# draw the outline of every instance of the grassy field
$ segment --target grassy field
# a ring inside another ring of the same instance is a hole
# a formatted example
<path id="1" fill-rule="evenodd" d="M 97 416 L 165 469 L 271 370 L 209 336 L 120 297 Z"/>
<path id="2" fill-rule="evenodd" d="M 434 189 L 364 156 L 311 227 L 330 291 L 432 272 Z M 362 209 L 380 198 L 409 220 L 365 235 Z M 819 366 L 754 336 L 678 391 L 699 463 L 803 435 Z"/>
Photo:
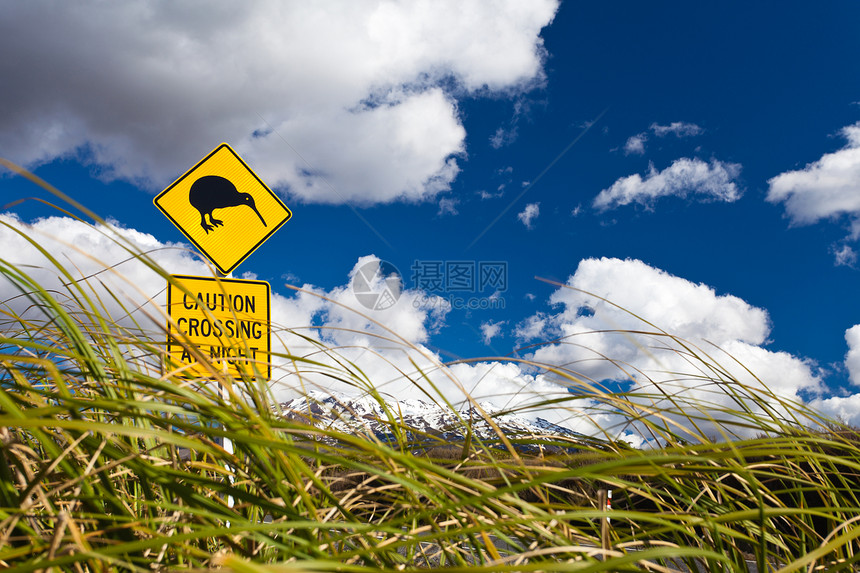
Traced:
<path id="1" fill-rule="evenodd" d="M 855 571 L 860 549 L 860 434 L 767 391 L 767 381 L 751 386 L 734 379 L 706 353 L 663 332 L 665 344 L 687 357 L 700 381 L 728 400 L 697 404 L 659 391 L 612 392 L 556 365 L 543 365 L 573 390 L 566 399 L 533 404 L 538 409 L 576 409 L 585 400 L 629 421 L 651 446 L 637 449 L 607 435 L 565 448 L 546 449 L 538 455 L 499 436 L 491 443 L 474 438 L 418 452 L 400 416 L 337 348 L 319 347 L 313 355 L 281 355 L 277 364 L 294 370 L 296 384 L 319 374 L 361 388 L 384 404 L 393 441 L 316 427 L 282 415 L 268 385 L 251 371 L 240 377 L 226 377 L 214 366 L 208 379 L 186 379 L 176 370 L 161 371 L 165 338 L 109 310 L 125 303 L 97 277 L 83 278 L 47 250 L 43 254 L 62 288 L 49 288 L 34 279 L 35 269 L 0 260 L 0 276 L 17 287 L 17 294 L 0 305 L 0 565 L 18 571 L 91 571 L 218 567 L 238 571 L 350 571 L 434 569 L 453 571 L 665 571 L 672 563 L 703 571 L 747 571 L 750 560 L 762 571 Z M 613 490 L 610 528 L 601 531 L 606 512 L 596 501 L 600 489 Z M 129 252 L 168 280 L 168 274 L 128 245 Z M 419 386 L 428 380 L 418 369 L 403 375 Z M 20 233 L 38 250 L 41 238 Z M 473 420 L 461 420 L 466 437 Z"/>

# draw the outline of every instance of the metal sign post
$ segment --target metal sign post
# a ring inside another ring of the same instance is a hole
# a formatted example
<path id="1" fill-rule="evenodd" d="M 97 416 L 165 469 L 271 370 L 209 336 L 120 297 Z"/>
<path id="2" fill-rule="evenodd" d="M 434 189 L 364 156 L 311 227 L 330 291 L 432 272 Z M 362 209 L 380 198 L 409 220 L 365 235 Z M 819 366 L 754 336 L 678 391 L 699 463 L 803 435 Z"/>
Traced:
<path id="1" fill-rule="evenodd" d="M 167 283 L 168 313 L 166 368 L 179 369 L 185 377 L 208 377 L 213 365 L 220 365 L 226 381 L 247 372 L 271 380 L 270 287 L 266 282 L 232 279 L 230 273 L 290 218 L 293 214 L 236 153 L 228 144 L 222 143 L 156 197 L 152 202 L 215 266 L 223 278 L 176 275 Z M 229 454 L 234 454 L 232 441 L 225 437 L 222 445 Z M 222 385 L 219 389 L 224 400 L 229 401 L 230 389 Z M 209 364 L 202 364 L 196 359 L 201 352 Z M 233 507 L 233 499 L 228 495 L 228 506 Z"/>

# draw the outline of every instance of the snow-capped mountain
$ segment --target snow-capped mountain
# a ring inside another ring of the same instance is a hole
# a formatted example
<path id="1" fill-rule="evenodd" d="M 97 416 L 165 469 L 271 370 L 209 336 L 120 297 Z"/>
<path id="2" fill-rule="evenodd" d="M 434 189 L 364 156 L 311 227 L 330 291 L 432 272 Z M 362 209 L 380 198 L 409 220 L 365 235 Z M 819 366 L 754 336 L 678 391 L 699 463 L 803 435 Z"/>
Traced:
<path id="1" fill-rule="evenodd" d="M 311 393 L 307 396 L 290 400 L 280 405 L 285 416 L 324 428 L 344 433 L 373 436 L 383 441 L 393 441 L 396 432 L 406 434 L 411 444 L 437 445 L 462 443 L 467 439 L 478 440 L 492 444 L 501 442 L 497 429 L 518 446 L 529 450 L 542 447 L 534 442 L 546 443 L 546 447 L 574 447 L 590 439 L 539 417 L 531 419 L 500 410 L 484 402 L 478 405 L 492 421 L 493 425 L 472 405 L 457 411 L 428 401 L 414 400 L 387 402 L 385 407 L 372 397 L 358 397 L 335 394 Z"/>

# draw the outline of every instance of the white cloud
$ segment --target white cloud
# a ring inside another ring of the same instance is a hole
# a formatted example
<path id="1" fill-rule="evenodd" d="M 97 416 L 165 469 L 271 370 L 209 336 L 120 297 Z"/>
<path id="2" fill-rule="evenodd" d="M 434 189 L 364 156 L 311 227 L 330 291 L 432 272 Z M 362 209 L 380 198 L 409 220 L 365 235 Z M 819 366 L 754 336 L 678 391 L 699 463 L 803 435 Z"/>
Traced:
<path id="1" fill-rule="evenodd" d="M 638 203 L 649 208 L 658 198 L 670 196 L 686 197 L 694 194 L 705 200 L 715 200 L 733 203 L 743 195 L 735 180 L 739 176 L 741 168 L 740 164 L 726 163 L 715 160 L 707 163 L 699 159 L 682 158 L 675 161 L 667 168 L 658 172 L 652 164 L 645 178 L 637 174 L 618 179 L 612 186 L 601 191 L 594 200 L 593 206 L 599 210 L 606 210 L 633 203 Z"/>
<path id="2" fill-rule="evenodd" d="M 811 401 L 810 406 L 816 410 L 828 416 L 832 419 L 856 426 L 860 425 L 860 394 L 854 394 L 846 397 L 836 396 L 824 399 L 818 399 Z"/>
<path id="3" fill-rule="evenodd" d="M 812 224 L 822 219 L 831 218 L 847 215 L 852 219 L 852 237 L 860 236 L 860 122 L 841 129 L 841 133 L 849 143 L 845 147 L 835 152 L 824 154 L 821 158 L 799 170 L 785 172 L 770 179 L 767 200 L 772 203 L 784 203 L 787 214 L 793 224 L 802 225 Z"/>
<path id="4" fill-rule="evenodd" d="M 833 396 L 829 398 L 815 400 L 810 403 L 812 407 L 833 419 L 855 426 L 860 426 L 860 392 L 843 396 Z M 860 323 L 846 330 L 845 337 L 848 349 L 844 359 L 844 366 L 848 373 L 850 382 L 855 386 L 860 386 Z"/>
<path id="5" fill-rule="evenodd" d="M 490 138 L 490 144 L 493 149 L 499 149 L 515 142 L 518 136 L 518 129 L 516 125 L 506 129 L 500 126 Z"/>
<path id="6" fill-rule="evenodd" d="M 650 129 L 657 137 L 664 137 L 670 134 L 680 138 L 697 136 L 703 133 L 704 131 L 701 127 L 695 124 L 683 122 L 672 122 L 668 125 L 660 125 L 655 122 L 651 124 Z"/>
<path id="7" fill-rule="evenodd" d="M 28 295 L 38 284 L 50 293 L 59 304 L 64 305 L 86 327 L 86 319 L 80 311 L 80 301 L 87 297 L 122 329 L 131 335 L 141 331 L 144 338 L 162 341 L 167 320 L 162 310 L 166 303 L 166 279 L 136 257 L 136 253 L 145 252 L 158 264 L 172 273 L 212 277 L 212 269 L 185 245 L 158 242 L 153 236 L 130 229 L 94 227 L 68 217 L 53 217 L 39 220 L 29 226 L 13 215 L 0 214 L 0 242 L 4 247 L 4 265 L 21 270 L 29 276 L 30 284 L 14 284 L 6 272 L 0 275 L 0 331 L 6 336 L 20 328 L 12 317 L 18 316 L 37 324 L 43 322 L 45 317 L 39 300 Z M 63 266 L 62 270 L 40 252 L 26 237 L 32 238 Z M 156 375 L 160 367 L 156 357 L 151 356 L 142 365 Z M 130 348 L 129 353 L 140 353 L 140 348 Z M 121 344 L 125 336 L 120 336 L 117 341 Z"/>
<path id="8" fill-rule="evenodd" d="M 332 330 L 326 332 L 326 339 L 340 345 L 356 344 L 356 337 L 370 345 L 372 336 L 390 336 L 389 332 L 393 332 L 399 337 L 413 344 L 428 342 L 430 334 L 444 323 L 444 319 L 450 309 L 449 305 L 422 305 L 423 292 L 413 290 L 401 290 L 398 301 L 390 307 L 374 310 L 365 308 L 354 294 L 352 282 L 357 272 L 363 265 L 380 260 L 374 255 L 360 257 L 349 275 L 350 282 L 346 285 L 333 289 L 325 294 L 334 304 L 325 306 L 325 325 Z M 373 284 L 374 292 L 381 291 L 381 283 Z"/>
<path id="9" fill-rule="evenodd" d="M 296 274 L 292 272 L 288 271 L 281 275 L 281 279 L 288 283 L 294 284 L 300 282 L 300 277 Z"/>
<path id="10" fill-rule="evenodd" d="M 481 324 L 480 327 L 484 344 L 487 345 L 491 344 L 492 339 L 498 337 L 502 332 L 502 328 L 508 321 L 488 321 Z"/>
<path id="11" fill-rule="evenodd" d="M 643 155 L 645 151 L 645 144 L 647 141 L 647 134 L 643 133 L 639 133 L 628 138 L 623 148 L 625 155 L 635 154 L 638 155 Z"/>
<path id="12" fill-rule="evenodd" d="M 437 213 L 438 216 L 451 215 L 458 215 L 457 205 L 461 202 L 455 198 L 446 197 L 439 200 L 439 209 Z"/>
<path id="13" fill-rule="evenodd" d="M 719 376 L 720 370 L 710 370 L 706 363 L 719 364 L 724 372 L 752 388 L 760 388 L 761 382 L 780 396 L 800 400 L 803 393 L 820 391 L 820 379 L 811 363 L 783 352 L 770 351 L 763 347 L 770 332 L 770 321 L 767 312 L 731 295 L 718 295 L 712 288 L 674 276 L 639 261 L 603 258 L 583 260 L 567 282 L 567 286 L 554 292 L 549 301 L 559 308 L 554 314 L 537 313 L 517 326 L 517 335 L 524 340 L 560 341 L 540 347 L 529 357 L 540 363 L 569 369 L 583 379 L 632 381 L 635 388 L 647 390 L 653 382 L 663 391 L 681 396 L 683 400 L 709 402 L 716 407 L 731 407 L 731 398 L 719 392 L 715 385 L 706 383 L 708 377 Z M 689 349 L 706 358 L 702 363 L 671 338 L 661 334 L 661 329 L 686 341 Z M 757 381 L 742 365 L 761 379 Z"/>
<path id="14" fill-rule="evenodd" d="M 840 247 L 833 247 L 832 251 L 834 256 L 836 266 L 843 266 L 854 267 L 857 261 L 857 253 L 848 245 L 843 245 Z"/>
<path id="15" fill-rule="evenodd" d="M 496 193 L 490 193 L 485 190 L 481 190 L 479 193 L 481 200 L 485 200 L 498 198 L 504 196 L 504 185 L 500 185 Z"/>
<path id="16" fill-rule="evenodd" d="M 737 340 L 756 345 L 763 344 L 770 329 L 767 313 L 731 295 L 717 295 L 711 287 L 694 283 L 650 266 L 639 260 L 623 260 L 612 258 L 584 259 L 567 283 L 572 288 L 561 288 L 552 295 L 550 302 L 564 306 L 565 312 L 557 319 L 563 322 L 580 320 L 595 324 L 609 318 L 617 323 L 634 329 L 635 325 L 642 326 L 640 321 L 622 310 L 596 300 L 576 289 L 597 294 L 672 333 L 686 339 L 707 339 L 716 344 Z M 590 314 L 599 307 L 603 318 Z M 592 310 L 583 314 L 585 308 Z"/>
<path id="17" fill-rule="evenodd" d="M 530 113 L 531 106 L 528 100 L 520 95 L 515 100 L 513 104 L 513 114 L 507 125 L 500 126 L 490 138 L 490 144 L 493 149 L 498 149 L 510 145 L 516 141 L 519 135 L 518 124 L 521 117 Z"/>
<path id="18" fill-rule="evenodd" d="M 526 205 L 525 209 L 517 215 L 517 218 L 525 225 L 527 229 L 532 230 L 534 221 L 539 215 L 539 203 L 531 203 Z"/>
<path id="19" fill-rule="evenodd" d="M 846 331 L 845 338 L 849 349 L 845 357 L 845 365 L 848 371 L 851 382 L 856 385 L 860 385 L 860 325 L 855 325 Z"/>
<path id="20" fill-rule="evenodd" d="M 546 313 L 539 312 L 518 323 L 515 329 L 515 335 L 518 341 L 531 341 L 547 334 L 548 332 L 548 326 L 550 319 Z M 527 294 L 526 297 L 530 300 L 534 300 L 536 296 Z"/>
<path id="21" fill-rule="evenodd" d="M 94 164 L 105 178 L 126 179 L 159 191 L 222 141 L 229 141 L 270 186 L 285 189 L 308 202 L 365 203 L 427 199 L 448 188 L 459 171 L 457 160 L 465 149 L 465 133 L 454 98 L 464 95 L 508 95 L 522 93 L 542 81 L 544 52 L 540 31 L 554 19 L 558 0 L 482 2 L 478 1 L 349 1 L 304 4 L 266 0 L 237 7 L 225 1 L 207 3 L 206 8 L 165 2 L 108 5 L 94 0 L 70 4 L 36 0 L 6 7 L 0 26 L 0 52 L 16 55 L 0 62 L 5 89 L 0 90 L 0 146 L 11 160 L 29 166 L 69 156 Z"/>
<path id="22" fill-rule="evenodd" d="M 695 124 L 683 122 L 673 122 L 668 125 L 661 125 L 655 122 L 650 125 L 649 129 L 657 137 L 665 137 L 670 134 L 680 138 L 696 136 L 704 132 L 702 128 Z M 645 152 L 645 145 L 649 138 L 648 132 L 641 132 L 628 138 L 624 145 L 623 150 L 625 155 L 643 155 Z"/>

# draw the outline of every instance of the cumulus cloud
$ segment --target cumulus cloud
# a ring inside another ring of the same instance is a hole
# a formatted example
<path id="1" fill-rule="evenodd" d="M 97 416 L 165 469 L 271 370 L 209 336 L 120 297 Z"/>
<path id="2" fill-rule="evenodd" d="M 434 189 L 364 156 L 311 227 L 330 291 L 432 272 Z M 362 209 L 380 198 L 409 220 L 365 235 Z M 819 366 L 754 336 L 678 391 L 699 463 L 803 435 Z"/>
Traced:
<path id="1" fill-rule="evenodd" d="M 846 146 L 836 152 L 824 154 L 820 159 L 806 165 L 803 169 L 785 172 L 770 179 L 767 200 L 772 203 L 783 203 L 787 214 L 792 223 L 798 225 L 812 224 L 822 219 L 835 218 L 845 215 L 852 220 L 852 237 L 857 238 L 860 234 L 860 169 L 860 122 L 841 129 L 841 134 L 848 142 Z"/>
<path id="2" fill-rule="evenodd" d="M 0 277 L 0 333 L 14 339 L 20 326 L 17 317 L 36 326 L 46 320 L 39 299 L 32 295 L 35 284 L 49 292 L 59 304 L 63 305 L 85 325 L 86 319 L 80 311 L 80 301 L 87 298 L 103 309 L 103 314 L 116 324 L 116 330 L 147 340 L 164 341 L 167 319 L 163 310 L 166 304 L 166 279 L 140 260 L 138 253 L 146 253 L 154 263 L 174 274 L 213 276 L 212 268 L 185 245 L 160 242 L 150 235 L 132 229 L 95 227 L 67 217 L 49 217 L 27 225 L 16 216 L 0 213 L 0 244 L 4 245 L 3 268 L 21 269 L 29 277 L 24 281 L 13 281 L 5 270 Z M 156 357 L 151 356 L 141 364 L 153 374 L 159 373 L 160 363 Z M 33 240 L 56 260 L 56 264 L 38 250 L 28 238 Z M 140 354 L 140 348 L 128 348 L 130 355 Z M 29 325 L 29 333 L 38 330 Z"/>
<path id="3" fill-rule="evenodd" d="M 0 51 L 16 56 L 0 61 L 4 87 L 0 94 L 0 147 L 9 158 L 28 167 L 68 156 L 95 166 L 103 177 L 125 179 L 159 191 L 223 140 L 233 145 L 269 185 L 311 202 L 366 203 L 427 199 L 448 188 L 459 171 L 458 158 L 465 150 L 465 133 L 455 100 L 463 94 L 521 94 L 543 80 L 544 47 L 539 32 L 554 19 L 558 0 L 506 1 L 495 3 L 421 0 L 386 2 L 374 0 L 302 4 L 265 0 L 240 7 L 224 1 L 208 3 L 205 10 L 169 2 L 106 5 L 94 0 L 69 4 L 37 0 L 6 7 L 0 26 Z"/>
<path id="4" fill-rule="evenodd" d="M 335 304 L 325 306 L 326 339 L 334 343 L 343 346 L 354 344 L 360 339 L 364 345 L 373 344 L 370 340 L 373 336 L 390 336 L 391 333 L 411 344 L 426 343 L 429 339 L 429 335 L 443 325 L 445 317 L 450 309 L 450 305 L 438 304 L 424 304 L 426 296 L 421 290 L 401 290 L 396 301 L 390 305 L 380 305 L 373 309 L 368 309 L 356 296 L 356 290 L 353 286 L 357 271 L 369 263 L 378 265 L 380 260 L 374 254 L 359 258 L 349 275 L 349 283 L 326 292 L 326 298 Z M 369 286 L 372 292 L 383 293 L 383 278 L 380 274 Z"/>
<path id="5" fill-rule="evenodd" d="M 651 164 L 648 173 L 644 178 L 638 174 L 620 178 L 608 188 L 601 191 L 592 203 L 597 210 L 603 211 L 634 203 L 650 208 L 659 198 L 669 196 L 686 197 L 694 194 L 702 200 L 733 202 L 739 199 L 742 193 L 736 182 L 742 167 L 738 164 L 721 162 L 714 159 L 709 164 L 699 159 L 680 158 L 660 172 Z"/>
<path id="6" fill-rule="evenodd" d="M 817 399 L 811 402 L 812 407 L 833 419 L 841 421 L 854 426 L 860 426 L 860 392 L 843 396 L 835 396 Z M 845 337 L 848 349 L 844 359 L 844 366 L 848 373 L 850 382 L 856 386 L 860 386 L 860 323 L 846 330 Z"/>
<path id="7" fill-rule="evenodd" d="M 815 410 L 821 412 L 834 420 L 840 421 L 855 426 L 860 425 L 860 394 L 855 394 L 843 397 L 837 396 L 813 400 L 810 404 Z"/>
<path id="8" fill-rule="evenodd" d="M 723 407 L 732 405 L 730 397 L 720 393 L 715 385 L 706 383 L 708 378 L 724 372 L 752 388 L 760 387 L 762 382 L 779 395 L 800 401 L 805 394 L 820 392 L 821 381 L 813 364 L 784 352 L 776 352 L 764 348 L 771 328 L 767 312 L 731 295 L 718 295 L 713 288 L 677 277 L 639 261 L 602 258 L 583 260 L 564 286 L 553 293 L 550 300 L 558 309 L 552 313 L 537 313 L 518 325 L 517 334 L 522 340 L 548 341 L 529 357 L 540 363 L 569 369 L 583 379 L 624 381 L 639 389 L 654 389 L 653 383 L 666 393 Z M 700 355 L 710 357 L 704 362 L 698 361 L 662 331 L 687 341 Z M 721 365 L 719 370 L 712 370 L 705 362 Z"/>
<path id="9" fill-rule="evenodd" d="M 532 230 L 534 221 L 539 215 L 539 203 L 531 203 L 526 205 L 525 209 L 517 215 L 517 218 L 525 225 L 527 229 Z"/>

